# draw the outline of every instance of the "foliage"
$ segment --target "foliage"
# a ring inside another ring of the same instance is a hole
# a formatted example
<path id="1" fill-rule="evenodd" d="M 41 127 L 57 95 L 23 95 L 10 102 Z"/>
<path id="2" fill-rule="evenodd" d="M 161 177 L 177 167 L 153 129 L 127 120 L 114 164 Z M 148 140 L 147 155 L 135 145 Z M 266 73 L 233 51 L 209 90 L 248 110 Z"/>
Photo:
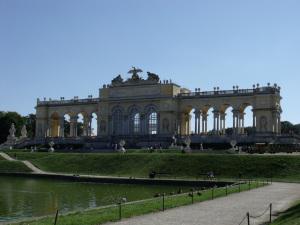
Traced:
<path id="1" fill-rule="evenodd" d="M 300 124 L 297 124 L 295 125 L 288 121 L 284 121 L 282 122 L 281 123 L 281 133 L 284 134 L 298 134 L 299 136 L 300 132 Z"/>
<path id="2" fill-rule="evenodd" d="M 7 137 L 9 134 L 9 130 L 11 126 L 12 123 L 16 124 L 15 125 L 16 131 L 16 135 L 19 136 L 21 131 L 21 129 L 25 122 L 25 119 L 19 114 L 15 112 L 1 112 L 0 117 L 0 143 L 2 143 L 6 141 Z"/>
<path id="3" fill-rule="evenodd" d="M 12 122 L 13 123 L 15 124 L 16 132 L 16 136 L 20 136 L 21 130 L 24 124 L 25 125 L 26 125 L 28 136 L 29 137 L 31 138 L 35 136 L 35 130 L 36 118 L 35 114 L 30 114 L 24 117 L 19 114 L 20 113 L 14 112 L 6 112 L 0 111 L 0 144 L 6 141 L 9 134 L 9 130 L 11 126 Z"/>

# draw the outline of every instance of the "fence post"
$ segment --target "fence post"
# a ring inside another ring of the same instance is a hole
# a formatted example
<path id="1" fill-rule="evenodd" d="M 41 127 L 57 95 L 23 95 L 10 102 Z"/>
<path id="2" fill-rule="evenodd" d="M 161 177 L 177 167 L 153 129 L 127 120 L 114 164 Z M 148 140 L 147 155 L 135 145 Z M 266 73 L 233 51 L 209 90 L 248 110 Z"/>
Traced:
<path id="1" fill-rule="evenodd" d="M 163 207 L 162 208 L 164 212 L 165 210 L 165 194 L 163 192 L 162 199 Z"/>
<path id="2" fill-rule="evenodd" d="M 272 220 L 272 203 L 270 203 L 270 216 L 269 221 L 271 224 Z"/>
<path id="3" fill-rule="evenodd" d="M 240 180 L 239 183 L 239 193 L 241 191 L 240 186 Z"/>
<path id="4" fill-rule="evenodd" d="M 250 225 L 250 215 L 248 211 L 247 214 L 247 225 Z"/>
<path id="5" fill-rule="evenodd" d="M 55 225 L 57 224 L 58 214 L 58 209 L 56 212 L 54 224 Z"/>
<path id="6" fill-rule="evenodd" d="M 214 186 L 212 189 L 212 201 L 214 198 Z"/>
<path id="7" fill-rule="evenodd" d="M 194 202 L 194 194 L 193 189 L 191 194 L 193 195 L 191 195 L 192 201 L 192 205 Z"/>
<path id="8" fill-rule="evenodd" d="M 119 202 L 118 205 L 119 203 L 119 220 L 123 219 L 122 218 L 122 209 L 121 204 L 123 203 Z"/>
<path id="9" fill-rule="evenodd" d="M 248 185 L 248 189 L 250 190 L 251 189 L 251 185 L 250 180 L 249 178 Z"/>

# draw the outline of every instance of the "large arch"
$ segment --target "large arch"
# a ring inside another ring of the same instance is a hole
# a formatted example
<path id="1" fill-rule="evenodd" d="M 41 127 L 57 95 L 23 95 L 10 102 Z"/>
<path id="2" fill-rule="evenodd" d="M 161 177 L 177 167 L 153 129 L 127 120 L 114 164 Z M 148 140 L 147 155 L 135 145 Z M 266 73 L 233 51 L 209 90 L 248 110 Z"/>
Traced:
<path id="1" fill-rule="evenodd" d="M 135 105 L 129 107 L 128 111 L 129 117 L 129 134 L 134 135 L 140 134 L 142 131 L 142 122 L 141 117 L 140 108 Z"/>
<path id="2" fill-rule="evenodd" d="M 61 128 L 60 121 L 60 117 L 58 113 L 56 112 L 55 112 L 51 114 L 50 119 L 50 136 L 53 137 L 59 137 L 60 135 L 60 126 Z"/>
<path id="3" fill-rule="evenodd" d="M 150 105 L 145 108 L 146 110 L 147 133 L 150 135 L 155 135 L 159 133 L 159 115 L 157 109 L 158 108 L 153 105 Z"/>
<path id="4" fill-rule="evenodd" d="M 65 114 L 64 115 L 64 127 L 63 131 L 64 133 L 64 137 L 69 137 L 71 136 L 70 129 L 71 115 L 73 114 L 67 113 Z"/>
<path id="5" fill-rule="evenodd" d="M 88 133 L 89 136 L 97 136 L 98 134 L 98 116 L 96 112 L 93 112 L 91 115 L 91 119 L 89 127 L 90 127 L 90 129 Z"/>
<path id="6" fill-rule="evenodd" d="M 112 134 L 115 135 L 119 135 L 123 134 L 123 111 L 121 107 L 114 107 L 112 111 Z"/>
<path id="7" fill-rule="evenodd" d="M 240 128 L 239 133 L 242 134 L 246 134 L 250 135 L 255 133 L 256 131 L 256 117 L 254 111 L 254 109 L 252 105 L 248 103 L 245 103 L 240 106 L 240 115 L 239 113 L 240 119 Z"/>

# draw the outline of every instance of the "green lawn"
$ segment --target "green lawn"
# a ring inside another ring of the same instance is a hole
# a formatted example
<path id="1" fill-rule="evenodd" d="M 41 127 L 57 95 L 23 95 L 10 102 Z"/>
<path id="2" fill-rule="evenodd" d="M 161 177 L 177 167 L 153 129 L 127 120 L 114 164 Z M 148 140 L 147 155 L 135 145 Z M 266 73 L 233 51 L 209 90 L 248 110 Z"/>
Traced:
<path id="1" fill-rule="evenodd" d="M 300 202 L 297 203 L 297 204 L 286 211 L 277 219 L 271 224 L 273 225 L 299 225 L 300 223 Z"/>
<path id="2" fill-rule="evenodd" d="M 102 208 L 96 209 L 59 216 L 57 224 L 70 225 L 93 225 L 100 224 L 111 221 L 115 221 L 119 220 L 119 207 L 116 205 Z M 163 207 L 163 201 L 162 197 L 157 197 L 159 198 L 150 199 L 143 201 L 128 203 L 122 206 L 122 218 L 127 218 L 147 213 L 161 211 Z M 193 197 L 193 202 L 199 202 L 212 199 L 212 196 L 215 198 L 221 197 L 226 195 L 226 188 L 218 188 L 213 190 L 213 195 L 211 189 L 203 191 L 195 191 Z M 192 204 L 192 197 L 185 193 L 186 194 L 165 197 L 165 209 L 191 204 Z M 52 225 L 54 221 L 54 214 L 53 216 L 40 219 L 34 221 L 17 223 L 15 224 L 22 225 Z M 264 185 L 261 183 L 254 182 L 250 184 L 242 184 L 240 188 L 241 191 L 244 191 Z M 228 187 L 228 194 L 235 193 L 239 191 L 238 185 Z"/>
<path id="3" fill-rule="evenodd" d="M 21 172 L 31 172 L 31 170 L 25 166 L 22 162 L 9 161 L 3 160 L 0 159 L 0 172 L 8 173 Z"/>
<path id="4" fill-rule="evenodd" d="M 109 153 L 31 153 L 17 152 L 17 158 L 29 160 L 38 167 L 46 171 L 85 174 L 93 174 L 119 176 L 148 177 L 149 172 L 153 170 L 160 172 L 169 173 L 164 177 L 181 178 L 204 178 L 207 171 L 213 171 L 218 179 L 231 179 L 238 178 L 241 172 L 242 178 L 259 179 L 263 179 L 273 177 L 274 180 L 281 181 L 289 181 L 300 182 L 300 156 L 260 155 L 241 155 L 219 154 L 202 154 L 160 153 L 129 153 L 125 154 Z M 13 156 L 16 153 L 9 153 Z"/>

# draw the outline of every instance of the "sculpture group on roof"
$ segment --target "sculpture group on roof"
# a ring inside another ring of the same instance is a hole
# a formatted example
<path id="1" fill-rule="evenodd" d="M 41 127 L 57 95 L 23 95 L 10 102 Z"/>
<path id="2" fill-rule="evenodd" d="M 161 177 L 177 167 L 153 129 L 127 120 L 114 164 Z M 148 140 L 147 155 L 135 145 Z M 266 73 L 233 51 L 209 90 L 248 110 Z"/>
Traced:
<path id="1" fill-rule="evenodd" d="M 128 74 L 132 74 L 131 78 L 128 78 L 125 82 L 121 75 L 119 75 L 112 80 L 111 82 L 112 86 L 117 86 L 125 84 L 134 84 L 142 82 L 143 83 L 159 83 L 160 79 L 158 75 L 154 73 L 150 72 L 147 72 L 148 77 L 146 78 L 148 79 L 144 79 L 138 74 L 143 72 L 143 70 L 135 67 L 131 67 L 133 68 L 128 71 Z"/>

